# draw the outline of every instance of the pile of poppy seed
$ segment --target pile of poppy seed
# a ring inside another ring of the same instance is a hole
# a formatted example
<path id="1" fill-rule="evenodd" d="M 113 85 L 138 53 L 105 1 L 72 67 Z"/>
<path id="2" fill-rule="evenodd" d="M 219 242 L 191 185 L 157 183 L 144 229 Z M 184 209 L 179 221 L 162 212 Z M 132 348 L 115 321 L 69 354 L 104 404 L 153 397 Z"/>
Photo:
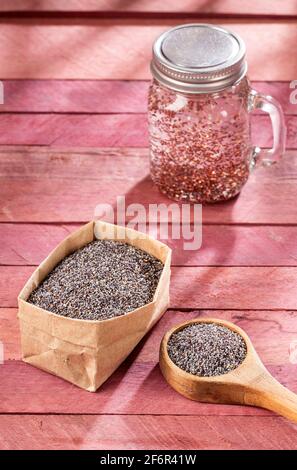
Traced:
<path id="1" fill-rule="evenodd" d="M 146 252 L 126 243 L 110 240 L 97 240 L 92 242 L 63 259 L 34 291 L 30 295 L 28 302 L 54 313 L 71 318 L 94 320 L 103 320 L 123 315 L 152 301 L 163 267 L 162 262 Z"/>
<path id="2" fill-rule="evenodd" d="M 246 356 L 247 352 L 246 344 L 242 336 L 226 327 L 212 323 L 194 323 L 171 335 L 168 342 L 168 353 L 170 358 L 178 367 L 187 372 L 194 375 L 207 377 L 225 374 L 235 369 L 242 363 Z"/>

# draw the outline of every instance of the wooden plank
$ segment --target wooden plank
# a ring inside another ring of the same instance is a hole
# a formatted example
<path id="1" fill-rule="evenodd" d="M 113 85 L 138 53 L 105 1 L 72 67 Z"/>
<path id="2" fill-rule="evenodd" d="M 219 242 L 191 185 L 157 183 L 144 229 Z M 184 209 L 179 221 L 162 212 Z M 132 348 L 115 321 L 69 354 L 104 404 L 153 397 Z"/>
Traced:
<path id="1" fill-rule="evenodd" d="M 144 149 L 91 149 L 87 151 L 78 149 L 63 151 L 59 149 L 54 150 L 25 148 L 15 149 L 3 149 L 0 153 L 0 198 L 3 202 L 0 211 L 0 221 L 5 222 L 80 222 L 92 219 L 97 205 L 103 203 L 115 205 L 117 196 L 126 195 L 126 207 L 131 203 L 142 203 L 148 211 L 150 204 L 172 204 L 170 200 L 160 194 L 149 178 L 149 169 L 148 152 Z M 296 224 L 297 216 L 296 200 L 297 196 L 296 176 L 297 172 L 297 160 L 294 152 L 288 152 L 279 164 L 268 167 L 260 167 L 251 174 L 248 182 L 242 190 L 239 197 L 226 203 L 203 206 L 203 222 L 219 224 L 255 223 L 266 224 Z M 153 220 L 152 216 L 147 211 L 148 217 Z M 178 219 L 172 217 L 173 223 Z M 168 214 L 164 221 L 168 221 Z"/>
<path id="2" fill-rule="evenodd" d="M 3 80 L 5 97 L 5 102 L 1 107 L 1 111 L 6 112 L 20 112 L 24 111 L 29 112 L 100 113 L 144 113 L 147 109 L 147 94 L 149 85 L 148 81 L 91 80 L 24 80 Z M 282 84 L 272 86 L 282 96 L 286 97 L 286 91 Z M 297 107 L 292 107 L 294 111 Z"/>
<path id="3" fill-rule="evenodd" d="M 58 378 L 30 366 L 20 361 L 19 338 L 15 309 L 0 309 L 0 329 L 3 340 L 6 363 L 0 367 L 0 413 L 25 413 L 112 414 L 138 414 L 218 416 L 240 415 L 245 416 L 262 416 L 273 415 L 268 411 L 249 407 L 200 404 L 185 399 L 170 388 L 161 376 L 158 365 L 158 350 L 163 335 L 169 328 L 190 318 L 205 317 L 216 317 L 235 322 L 249 334 L 260 356 L 272 374 L 285 385 L 293 390 L 297 390 L 297 381 L 293 363 L 289 365 L 289 344 L 296 339 L 296 312 L 279 311 L 275 312 L 253 311 L 246 312 L 232 311 L 167 312 L 156 326 L 136 348 L 130 356 L 99 390 L 96 394 L 88 393 Z M 6 342 L 9 335 L 10 342 Z"/>
<path id="4" fill-rule="evenodd" d="M 89 416 L 83 415 L 77 416 L 45 415 L 9 416 L 0 416 L 1 429 L 0 442 L 1 449 L 48 449 L 52 450 L 85 449 L 119 449 L 123 450 L 140 449 L 147 450 L 151 449 L 166 450 L 185 449 L 189 450 L 210 449 L 269 449 L 273 450 L 296 449 L 296 426 L 278 417 L 228 417 L 144 416 Z"/>
<path id="5" fill-rule="evenodd" d="M 150 77 L 149 65 L 152 44 L 155 38 L 166 29 L 176 24 L 176 19 L 164 20 L 144 19 L 140 20 L 110 19 L 89 19 L 78 21 L 74 19 L 64 20 L 63 18 L 54 20 L 46 19 L 33 20 L 27 19 L 2 20 L 0 35 L 2 50 L 0 65 L 2 72 L 2 79 L 24 78 L 45 79 L 53 78 L 70 79 L 146 79 Z M 293 80 L 297 75 L 297 62 L 292 59 L 292 52 L 295 48 L 297 36 L 296 21 L 252 22 L 226 20 L 220 21 L 204 18 L 205 22 L 219 23 L 231 29 L 242 37 L 247 46 L 250 78 L 254 80 Z M 191 23 L 191 18 L 179 19 L 179 23 Z M 261 54 L 259 54 L 259 44 L 261 44 Z M 266 62 L 263 68 L 263 57 Z"/>
<path id="6" fill-rule="evenodd" d="M 58 113 L 85 113 L 89 114 L 96 113 L 147 113 L 147 95 L 150 81 L 91 80 L 3 80 L 5 95 L 5 102 L 1 107 L 1 112 Z M 285 113 L 295 115 L 297 114 L 297 106 L 290 102 L 290 96 L 293 90 L 289 86 L 291 82 L 252 82 L 253 88 L 261 92 L 275 97 L 281 104 Z"/>
<path id="7" fill-rule="evenodd" d="M 297 261 L 297 227 L 282 227 L 256 226 L 250 227 L 228 226 L 210 226 L 204 225 L 202 228 L 202 245 L 199 250 L 187 251 L 184 248 L 184 240 L 164 240 L 164 242 L 169 244 L 173 250 L 173 256 L 172 261 L 173 265 L 184 266 L 289 266 L 295 266 Z"/>
<path id="8" fill-rule="evenodd" d="M 147 125 L 147 117 L 143 114 L 132 114 L 128 115 L 124 114 L 77 115 L 59 114 L 2 114 L 0 117 L 0 145 L 40 145 L 66 147 L 72 146 L 87 147 L 114 147 L 128 146 L 133 147 L 146 147 L 148 144 Z"/>
<path id="9" fill-rule="evenodd" d="M 142 0 L 135 2 L 119 2 L 116 0 L 72 0 L 65 1 L 57 0 L 48 0 L 44 1 L 28 0 L 2 0 L 0 6 L 0 12 L 6 12 L 17 11 L 40 12 L 46 11 L 51 12 L 112 12 L 116 13 L 121 12 L 141 12 L 148 13 L 152 12 L 192 14 L 211 14 L 215 15 L 228 14 L 240 14 L 244 15 L 253 13 L 255 15 L 297 15 L 297 9 L 295 3 L 289 0 L 275 0 L 273 3 L 269 0 L 262 0 L 261 2 L 254 0 L 244 0 L 240 2 L 233 0 L 225 0 L 218 2 L 206 2 L 202 0 L 183 0 L 183 2 L 176 0 L 164 0 L 161 2 L 158 0 Z"/>
<path id="10" fill-rule="evenodd" d="M 59 378 L 19 361 L 9 361 L 0 367 L 0 394 L 1 400 L 0 409 L 1 413 L 18 414 L 16 413 L 81 414 L 96 414 L 163 415 L 230 416 L 273 416 L 272 412 L 263 409 L 234 405 L 202 404 L 187 400 L 176 392 L 167 384 L 162 376 L 157 363 L 151 363 L 127 362 L 119 368 L 95 394 L 89 393 Z M 269 366 L 270 372 L 279 378 L 283 384 L 296 391 L 297 387 L 294 370 L 295 366 Z"/>
<path id="11" fill-rule="evenodd" d="M 203 225 L 202 230 L 202 245 L 200 249 L 191 251 L 185 250 L 183 239 L 173 239 L 171 228 L 168 232 L 169 238 L 160 237 L 160 227 L 151 227 L 150 234 L 168 244 L 173 250 L 172 264 L 180 266 L 297 266 L 297 227 L 265 226 L 253 226 Z M 38 265 L 58 243 L 64 239 L 68 234 L 77 229 L 80 225 L 9 224 L 1 223 L 0 228 L 1 245 L 0 250 L 0 265 Z"/>
<path id="12" fill-rule="evenodd" d="M 2 364 L 3 360 L 20 359 L 21 357 L 21 352 L 19 326 L 17 318 L 17 309 L 13 308 L 0 308 L 0 341 L 2 345 L 4 357 L 1 357 L 0 367 Z"/>
<path id="13" fill-rule="evenodd" d="M 0 267 L 0 272 L 2 275 L 0 277 L 0 306 L 7 307 L 17 307 L 17 297 L 23 285 L 25 280 L 30 276 L 34 269 L 33 267 L 8 267 Z M 2 273 L 1 272 L 2 268 Z"/>
<path id="14" fill-rule="evenodd" d="M 297 339 L 296 323 L 297 311 L 259 311 L 197 310 L 186 312 L 172 311 L 168 310 L 155 328 L 147 335 L 127 361 L 118 375 L 122 379 L 126 375 L 128 383 L 134 383 L 133 378 L 129 379 L 131 363 L 146 364 L 153 367 L 158 363 L 158 356 L 159 346 L 164 333 L 175 325 L 191 318 L 212 317 L 221 318 L 235 323 L 246 331 L 250 336 L 263 362 L 269 367 L 274 367 L 278 378 L 292 388 L 296 390 L 296 374 L 289 375 L 283 372 L 287 369 L 287 373 L 290 369 L 289 358 L 289 346 L 291 342 Z M 4 345 L 4 352 L 5 360 L 20 360 L 21 356 L 19 329 L 16 308 L 0 308 L 0 339 Z M 108 383 L 106 389 L 101 389 L 100 396 L 108 396 L 110 389 Z M 119 404 L 123 412 L 125 403 Z M 145 389 L 150 383 L 143 383 Z M 135 369 L 139 377 L 139 367 Z M 117 384 L 117 377 L 114 382 L 111 378 L 113 384 Z M 32 370 L 28 365 L 25 370 Z M 68 383 L 66 388 L 70 389 Z M 91 397 L 92 393 L 86 395 Z M 73 390 L 78 390 L 75 386 Z"/>
<path id="15" fill-rule="evenodd" d="M 177 308 L 242 309 L 297 309 L 296 286 L 297 272 L 296 268 L 268 267 L 261 268 L 257 267 L 201 267 L 197 268 L 187 267 L 173 268 L 171 287 L 171 306 Z"/>
<path id="16" fill-rule="evenodd" d="M 30 113 L 20 114 L 12 114 L 0 114 L 0 145 L 40 145 L 54 147 L 129 147 L 148 147 L 148 126 L 146 114 L 43 114 L 34 114 Z M 256 145 L 263 147 L 272 147 L 272 131 L 269 116 L 255 114 L 251 116 L 252 140 Z M 286 116 L 287 136 L 287 149 L 297 149 L 297 116 Z"/>
<path id="17" fill-rule="evenodd" d="M 0 255 L 0 264 L 11 265 L 38 265 L 59 242 L 60 242 L 73 231 L 79 227 L 78 225 L 71 226 L 65 225 L 31 225 L 27 224 L 23 225 L 11 224 L 0 224 L 0 236 L 1 240 Z"/>
<path id="18" fill-rule="evenodd" d="M 297 309 L 296 287 L 297 267 L 173 267 L 171 282 L 171 307 L 176 309 L 185 308 L 191 309 L 195 308 L 202 309 L 263 309 L 267 310 L 274 309 Z M 0 266 L 0 307 L 17 307 L 17 296 L 27 279 L 33 271 L 35 267 L 21 266 Z"/>

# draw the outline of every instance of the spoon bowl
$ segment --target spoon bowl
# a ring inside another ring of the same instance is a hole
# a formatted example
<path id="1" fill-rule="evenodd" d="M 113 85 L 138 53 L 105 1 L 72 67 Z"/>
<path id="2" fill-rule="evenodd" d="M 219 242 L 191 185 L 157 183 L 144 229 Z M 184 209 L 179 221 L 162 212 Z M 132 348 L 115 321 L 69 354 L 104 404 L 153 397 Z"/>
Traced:
<path id="1" fill-rule="evenodd" d="M 268 409 L 297 422 L 297 396 L 279 383 L 267 370 L 261 361 L 248 335 L 240 328 L 234 324 L 224 320 L 212 318 L 200 318 L 185 322 L 174 327 L 165 334 L 162 340 L 160 348 L 160 368 L 165 379 L 177 392 L 190 399 L 202 402 L 256 406 Z M 239 334 L 244 339 L 247 349 L 246 357 L 238 367 L 225 374 L 209 377 L 193 375 L 179 368 L 170 358 L 168 354 L 168 342 L 171 336 L 186 327 L 198 323 L 213 323 L 227 328 Z"/>

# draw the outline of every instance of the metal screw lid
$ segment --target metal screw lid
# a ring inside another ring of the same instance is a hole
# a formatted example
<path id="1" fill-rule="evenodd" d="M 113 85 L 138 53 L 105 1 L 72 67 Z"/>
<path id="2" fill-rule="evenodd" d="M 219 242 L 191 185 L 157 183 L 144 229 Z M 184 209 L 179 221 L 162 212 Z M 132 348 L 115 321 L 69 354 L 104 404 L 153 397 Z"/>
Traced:
<path id="1" fill-rule="evenodd" d="M 220 27 L 208 24 L 186 24 L 170 29 L 157 38 L 153 46 L 153 58 L 151 64 L 151 70 L 153 75 L 161 84 L 174 90 L 189 93 L 206 93 L 221 90 L 232 85 L 246 74 L 247 66 L 245 59 L 245 44 L 239 36 Z"/>

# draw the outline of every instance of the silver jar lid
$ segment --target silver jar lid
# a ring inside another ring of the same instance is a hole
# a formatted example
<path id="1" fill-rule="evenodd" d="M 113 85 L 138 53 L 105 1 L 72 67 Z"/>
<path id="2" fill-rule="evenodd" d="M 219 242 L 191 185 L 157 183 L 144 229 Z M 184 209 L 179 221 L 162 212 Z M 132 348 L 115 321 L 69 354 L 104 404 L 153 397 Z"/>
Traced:
<path id="1" fill-rule="evenodd" d="M 208 24 L 186 24 L 170 29 L 157 38 L 153 46 L 153 58 L 151 64 L 151 70 L 153 75 L 161 84 L 174 90 L 189 93 L 206 93 L 221 90 L 232 85 L 239 80 L 246 74 L 247 66 L 245 59 L 245 44 L 239 36 L 220 27 Z"/>

